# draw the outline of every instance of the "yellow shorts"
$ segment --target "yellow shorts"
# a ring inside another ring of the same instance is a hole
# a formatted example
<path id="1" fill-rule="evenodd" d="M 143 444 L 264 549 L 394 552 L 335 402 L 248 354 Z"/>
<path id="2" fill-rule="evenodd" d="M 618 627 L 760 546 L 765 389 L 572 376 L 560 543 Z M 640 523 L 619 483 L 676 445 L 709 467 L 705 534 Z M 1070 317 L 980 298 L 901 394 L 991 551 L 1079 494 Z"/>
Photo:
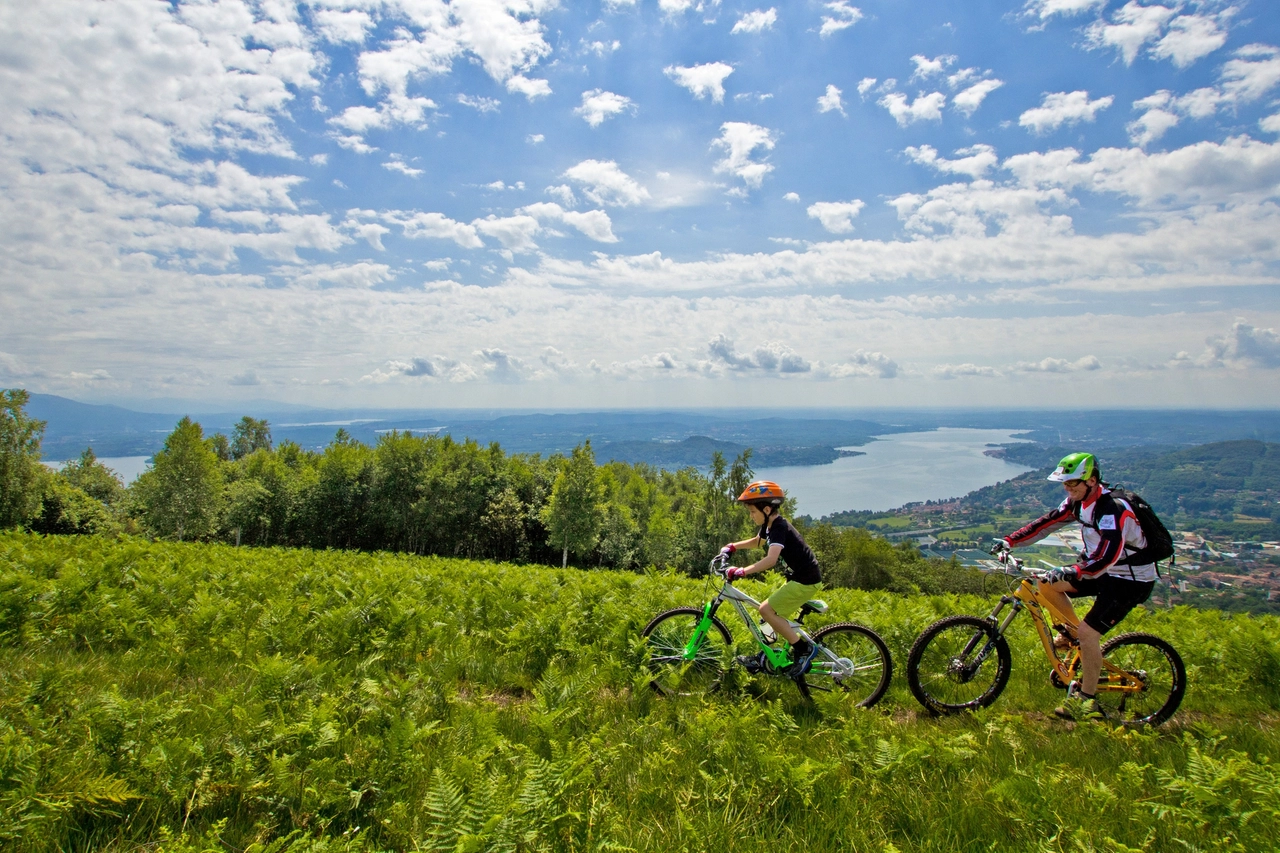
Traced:
<path id="1" fill-rule="evenodd" d="M 767 602 L 779 616 L 788 619 L 792 618 L 806 601 L 815 597 L 822 590 L 822 584 L 803 584 L 793 581 L 787 581 L 768 598 Z"/>

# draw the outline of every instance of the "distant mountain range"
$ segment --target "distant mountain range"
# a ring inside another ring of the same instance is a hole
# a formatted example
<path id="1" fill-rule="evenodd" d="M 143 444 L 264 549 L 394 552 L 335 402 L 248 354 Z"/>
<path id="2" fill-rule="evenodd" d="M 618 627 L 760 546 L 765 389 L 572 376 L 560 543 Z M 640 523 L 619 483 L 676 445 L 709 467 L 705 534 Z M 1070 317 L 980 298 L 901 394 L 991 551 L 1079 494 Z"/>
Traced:
<path id="1" fill-rule="evenodd" d="M 892 409 L 862 410 L 732 410 L 557 412 L 507 412 L 484 410 L 301 409 L 294 406 L 263 404 L 248 411 L 202 414 L 196 417 L 207 433 L 230 432 L 243 414 L 269 420 L 274 442 L 291 441 L 309 449 L 322 448 L 340 428 L 369 445 L 391 430 L 449 434 L 456 440 L 470 439 L 486 445 L 497 441 L 507 453 L 565 453 L 589 439 L 599 461 L 645 462 L 663 467 L 706 466 L 715 450 L 731 458 L 750 446 L 755 467 L 825 464 L 881 435 L 949 427 L 1015 429 L 1039 444 L 1094 449 L 1140 446 L 1174 448 L 1233 439 L 1280 441 L 1280 411 L 1096 411 Z M 46 460 L 73 459 L 89 446 L 101 457 L 152 455 L 181 416 L 133 411 L 119 406 L 86 404 L 54 395 L 32 394 L 27 413 L 47 423 L 43 445 Z"/>

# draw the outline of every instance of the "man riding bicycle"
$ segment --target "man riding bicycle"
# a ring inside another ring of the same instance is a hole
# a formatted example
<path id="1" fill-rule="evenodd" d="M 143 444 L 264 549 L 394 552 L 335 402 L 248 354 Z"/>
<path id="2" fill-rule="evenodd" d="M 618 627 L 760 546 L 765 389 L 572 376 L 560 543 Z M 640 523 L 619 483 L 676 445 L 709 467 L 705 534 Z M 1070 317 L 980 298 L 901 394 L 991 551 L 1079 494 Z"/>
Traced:
<path id="1" fill-rule="evenodd" d="M 785 498 L 783 490 L 773 481 L 756 481 L 747 486 L 737 501 L 746 505 L 758 533 L 754 538 L 725 545 L 721 552 L 729 555 L 740 549 L 764 545 L 767 554 L 752 565 L 742 568 L 732 567 L 727 570 L 727 577 L 732 580 L 772 569 L 782 558 L 787 581 L 760 606 L 761 617 L 790 644 L 792 664 L 786 672 L 798 675 L 807 671 L 816 651 L 809 641 L 800 637 L 790 624 L 789 618 L 821 589 L 821 575 L 814 553 L 792 525 L 778 514 Z M 741 662 L 750 670 L 764 663 L 753 656 Z"/>
<path id="2" fill-rule="evenodd" d="M 1126 501 L 1111 494 L 1102 477 L 1096 458 L 1090 453 L 1074 453 L 1064 457 L 1047 479 L 1063 484 L 1067 496 L 1057 508 L 1002 539 L 996 539 L 993 554 L 1034 543 L 1060 527 L 1075 522 L 1081 523 L 1083 546 L 1080 563 L 1047 572 L 1039 582 L 1040 591 L 1060 609 L 1070 611 L 1070 598 L 1096 596 L 1094 604 L 1076 628 L 1080 650 L 1081 676 L 1068 687 L 1068 702 L 1054 710 L 1057 715 L 1069 719 L 1105 716 L 1095 697 L 1102 664 L 1101 638 L 1138 605 L 1148 600 L 1157 576 L 1154 563 L 1131 565 L 1127 558 L 1146 547 L 1147 542 L 1134 511 Z M 1057 648 L 1069 647 L 1073 638 L 1062 632 L 1054 641 Z"/>

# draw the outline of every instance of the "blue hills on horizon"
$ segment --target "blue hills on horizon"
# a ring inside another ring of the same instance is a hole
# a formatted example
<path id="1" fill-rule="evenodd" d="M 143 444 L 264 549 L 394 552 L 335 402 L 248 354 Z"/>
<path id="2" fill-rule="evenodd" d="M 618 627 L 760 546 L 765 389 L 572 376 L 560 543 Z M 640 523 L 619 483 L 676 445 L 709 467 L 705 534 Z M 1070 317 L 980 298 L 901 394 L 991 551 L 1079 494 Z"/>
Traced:
<path id="1" fill-rule="evenodd" d="M 1243 438 L 1280 442 L 1280 410 L 1126 410 L 1072 411 L 1020 409 L 756 409 L 553 411 L 344 409 L 311 409 L 262 403 L 240 412 L 204 413 L 193 417 L 210 433 L 229 433 L 244 414 L 269 420 L 274 442 L 293 441 L 308 449 L 322 449 L 341 427 L 355 439 L 371 444 L 391 430 L 450 435 L 456 440 L 472 439 L 483 445 L 496 442 L 508 453 L 565 453 L 589 439 L 599 461 L 645 462 L 663 467 L 706 466 L 715 450 L 731 458 L 750 446 L 755 467 L 823 464 L 844 455 L 838 448 L 862 446 L 878 435 L 945 428 L 996 428 L 1019 432 L 1022 437 L 1046 445 L 1077 444 L 1094 448 L 1140 446 L 1180 447 Z M 55 395 L 31 394 L 26 412 L 45 423 L 43 454 L 51 462 L 74 458 L 90 446 L 99 457 L 147 456 L 159 449 L 181 415 L 137 411 L 114 405 L 88 404 Z"/>

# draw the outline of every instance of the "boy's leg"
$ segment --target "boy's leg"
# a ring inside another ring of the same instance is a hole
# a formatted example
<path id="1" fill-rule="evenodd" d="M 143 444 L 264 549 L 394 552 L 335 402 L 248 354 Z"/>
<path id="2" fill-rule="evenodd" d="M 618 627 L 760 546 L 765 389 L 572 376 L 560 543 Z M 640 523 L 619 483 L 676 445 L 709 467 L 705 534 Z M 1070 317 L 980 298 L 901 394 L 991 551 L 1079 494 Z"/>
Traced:
<path id="1" fill-rule="evenodd" d="M 761 604 L 759 611 L 763 619 L 774 629 L 777 634 L 785 639 L 789 644 L 794 645 L 798 642 L 799 636 L 789 624 L 789 620 L 779 615 L 767 599 Z"/>

